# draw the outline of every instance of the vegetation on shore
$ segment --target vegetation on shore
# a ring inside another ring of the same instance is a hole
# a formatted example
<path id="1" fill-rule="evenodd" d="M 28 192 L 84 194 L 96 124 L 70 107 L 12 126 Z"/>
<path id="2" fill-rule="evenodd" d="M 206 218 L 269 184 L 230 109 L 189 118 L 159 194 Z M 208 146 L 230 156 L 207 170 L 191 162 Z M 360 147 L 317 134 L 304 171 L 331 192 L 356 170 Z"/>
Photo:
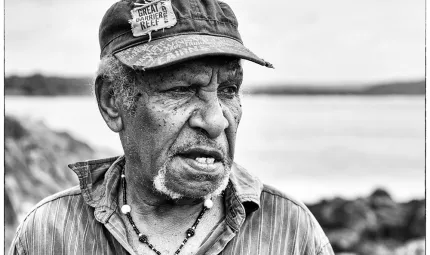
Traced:
<path id="1" fill-rule="evenodd" d="M 47 96 L 70 95 L 91 95 L 91 85 L 93 82 L 92 78 L 88 77 L 78 77 L 74 78 L 58 77 L 50 77 L 38 74 L 27 76 L 9 76 L 5 78 L 5 95 L 14 95 L 37 96 Z"/>
<path id="2" fill-rule="evenodd" d="M 268 85 L 256 87 L 245 88 L 245 92 L 249 94 L 266 95 L 425 95 L 425 80 L 405 82 L 396 82 L 381 84 L 354 86 L 327 86 L 314 86 L 310 84 L 288 84 Z M 68 78 L 64 77 L 51 77 L 38 74 L 27 76 L 9 76 L 5 78 L 5 95 L 43 96 L 74 95 L 90 95 L 93 79 L 89 77 Z"/>
<path id="3" fill-rule="evenodd" d="M 344 96 L 353 95 L 362 95 L 366 96 L 381 95 L 425 95 L 425 79 L 420 81 L 402 82 L 396 82 L 356 86 L 325 86 L 299 85 L 262 86 L 257 88 L 249 89 L 249 94 L 278 95 L 310 95 L 308 96 L 317 95 L 340 95 Z"/>

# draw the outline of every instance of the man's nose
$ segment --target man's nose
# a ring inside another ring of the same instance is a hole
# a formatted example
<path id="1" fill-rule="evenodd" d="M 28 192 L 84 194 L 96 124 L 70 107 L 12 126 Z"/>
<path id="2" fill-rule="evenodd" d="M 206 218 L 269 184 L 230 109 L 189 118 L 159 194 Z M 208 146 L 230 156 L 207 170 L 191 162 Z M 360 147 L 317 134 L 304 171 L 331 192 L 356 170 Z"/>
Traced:
<path id="1" fill-rule="evenodd" d="M 222 107 L 217 97 L 216 96 L 206 100 L 205 101 L 201 101 L 199 106 L 192 114 L 189 120 L 189 123 L 192 128 L 201 129 L 207 133 L 208 137 L 212 139 L 216 138 L 221 135 L 224 131 L 229 125 L 228 121 L 224 115 Z"/>

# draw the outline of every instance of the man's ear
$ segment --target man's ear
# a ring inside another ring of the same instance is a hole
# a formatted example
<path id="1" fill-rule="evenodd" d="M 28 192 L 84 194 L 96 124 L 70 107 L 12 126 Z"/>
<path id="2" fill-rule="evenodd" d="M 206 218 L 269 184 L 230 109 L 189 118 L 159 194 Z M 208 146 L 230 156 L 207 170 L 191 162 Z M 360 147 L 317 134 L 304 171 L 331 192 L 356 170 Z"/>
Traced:
<path id="1" fill-rule="evenodd" d="M 97 99 L 99 110 L 103 118 L 110 129 L 115 132 L 119 132 L 123 129 L 123 125 L 121 111 L 118 98 L 115 98 L 113 88 L 111 82 L 107 81 L 101 77 L 97 77 L 95 84 L 95 94 Z"/>

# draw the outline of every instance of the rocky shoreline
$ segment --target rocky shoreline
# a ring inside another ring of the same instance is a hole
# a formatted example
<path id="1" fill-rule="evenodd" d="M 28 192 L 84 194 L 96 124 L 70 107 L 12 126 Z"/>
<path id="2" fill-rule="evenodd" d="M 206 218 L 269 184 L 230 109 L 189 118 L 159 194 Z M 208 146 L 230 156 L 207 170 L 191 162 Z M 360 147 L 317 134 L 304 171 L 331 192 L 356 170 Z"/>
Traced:
<path id="1" fill-rule="evenodd" d="M 39 201 L 47 196 L 77 184 L 77 179 L 74 173 L 67 168 L 67 163 L 100 157 L 96 151 L 86 144 L 74 138 L 69 133 L 52 131 L 41 122 L 31 122 L 13 117 L 5 116 L 5 247 L 7 251 L 16 229 L 25 214 Z M 376 255 L 395 254 L 399 255 L 424 254 L 425 222 L 425 200 L 413 200 L 406 203 L 396 203 L 387 192 L 380 188 L 367 197 L 350 200 L 339 198 L 324 200 L 308 206 L 323 228 L 331 242 L 336 254 L 355 254 Z"/>
<path id="2" fill-rule="evenodd" d="M 94 158 L 97 156 L 95 151 L 86 144 L 75 139 L 67 133 L 53 131 L 40 122 L 31 122 L 5 115 L 5 196 L 5 249 L 7 250 L 13 238 L 16 229 L 19 223 L 30 209 L 38 202 L 45 197 L 70 187 L 78 184 L 77 177 L 67 166 L 70 162 L 78 161 L 89 158 Z"/>
<path id="3" fill-rule="evenodd" d="M 398 203 L 393 200 L 387 191 L 381 189 L 377 189 L 367 197 L 348 200 L 337 198 L 330 200 L 323 200 L 316 204 L 308 205 L 309 208 L 323 228 L 329 239 L 336 253 L 372 255 L 387 254 L 424 254 L 425 222 L 425 200 L 413 200 L 406 203 Z"/>

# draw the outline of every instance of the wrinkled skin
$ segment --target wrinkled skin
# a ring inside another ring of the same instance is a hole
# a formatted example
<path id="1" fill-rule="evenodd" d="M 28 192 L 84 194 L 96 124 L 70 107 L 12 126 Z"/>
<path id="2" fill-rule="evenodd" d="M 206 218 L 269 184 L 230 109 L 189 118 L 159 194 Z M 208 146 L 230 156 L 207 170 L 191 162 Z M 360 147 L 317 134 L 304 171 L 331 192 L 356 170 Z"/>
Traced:
<path id="1" fill-rule="evenodd" d="M 120 114 L 122 125 L 120 135 L 126 157 L 127 184 L 141 194 L 145 194 L 147 200 L 156 200 L 164 196 L 154 189 L 153 181 L 161 169 L 165 168 L 165 184 L 168 189 L 187 198 L 203 198 L 218 188 L 225 176 L 229 174 L 234 152 L 236 133 L 242 115 L 239 93 L 239 89 L 242 82 L 243 72 L 238 60 L 227 59 L 218 57 L 195 60 L 150 72 L 144 72 L 138 86 L 139 92 L 136 96 L 136 106 L 133 112 L 122 110 Z M 219 152 L 222 156 L 220 167 L 212 168 L 208 170 L 196 168 L 189 165 L 178 155 L 182 152 L 194 148 L 203 148 Z"/>

